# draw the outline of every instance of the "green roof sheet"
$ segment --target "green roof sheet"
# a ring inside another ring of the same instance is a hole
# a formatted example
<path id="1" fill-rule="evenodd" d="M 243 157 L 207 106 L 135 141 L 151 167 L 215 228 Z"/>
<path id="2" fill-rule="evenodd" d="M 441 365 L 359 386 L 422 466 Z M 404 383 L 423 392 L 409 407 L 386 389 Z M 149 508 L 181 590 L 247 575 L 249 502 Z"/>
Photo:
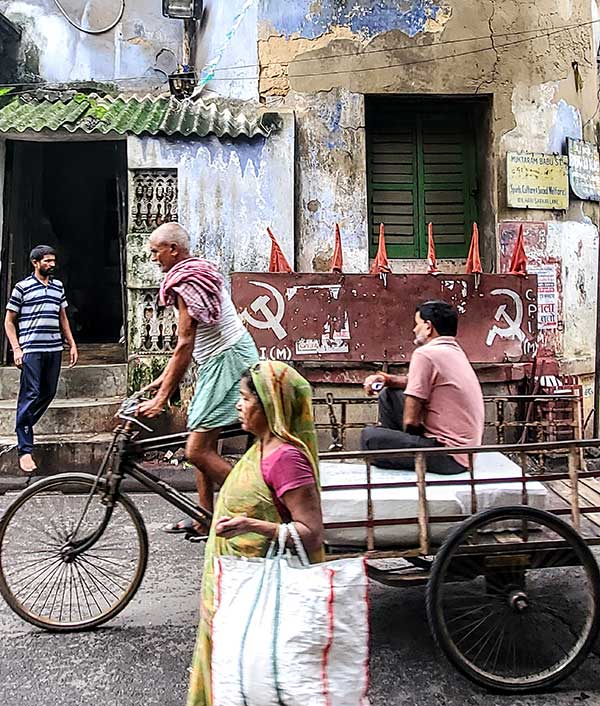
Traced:
<path id="1" fill-rule="evenodd" d="M 202 99 L 181 101 L 171 96 L 116 96 L 79 93 L 74 91 L 53 94 L 46 90 L 12 97 L 8 93 L 0 102 L 0 133 L 56 131 L 81 132 L 107 135 L 112 134 L 205 136 L 209 135 L 237 137 L 242 136 L 252 137 L 259 135 L 267 137 L 277 125 L 277 116 L 272 113 L 264 113 L 254 106 L 244 112 L 244 107 L 235 106 L 233 110 L 222 102 L 205 103 Z"/>

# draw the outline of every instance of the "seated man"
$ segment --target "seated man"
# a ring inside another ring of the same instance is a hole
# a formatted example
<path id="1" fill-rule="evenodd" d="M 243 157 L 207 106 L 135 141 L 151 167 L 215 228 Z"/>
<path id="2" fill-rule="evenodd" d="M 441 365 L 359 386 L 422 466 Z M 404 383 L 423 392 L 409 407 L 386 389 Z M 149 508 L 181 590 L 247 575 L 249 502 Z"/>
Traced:
<path id="1" fill-rule="evenodd" d="M 379 396 L 379 425 L 366 427 L 362 432 L 361 447 L 366 450 L 472 446 L 481 445 L 484 425 L 484 406 L 482 392 L 477 377 L 464 352 L 455 339 L 458 322 L 457 312 L 447 303 L 440 301 L 429 301 L 417 306 L 414 325 L 415 345 L 419 346 L 412 356 L 407 377 L 380 373 L 368 376 L 363 384 L 367 395 L 373 395 L 384 386 Z M 431 454 L 426 456 L 428 471 L 441 474 L 457 474 L 465 471 L 468 466 L 468 454 Z M 385 468 L 414 469 L 414 457 L 381 459 L 375 464 Z"/>

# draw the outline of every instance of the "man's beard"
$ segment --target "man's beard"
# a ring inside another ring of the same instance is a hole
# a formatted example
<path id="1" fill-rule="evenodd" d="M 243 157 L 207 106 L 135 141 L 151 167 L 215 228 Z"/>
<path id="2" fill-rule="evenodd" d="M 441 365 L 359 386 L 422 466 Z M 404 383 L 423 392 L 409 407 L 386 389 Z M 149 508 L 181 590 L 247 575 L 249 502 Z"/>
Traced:
<path id="1" fill-rule="evenodd" d="M 413 343 L 417 348 L 426 344 L 428 339 L 426 337 L 420 336 L 415 336 Z"/>
<path id="2" fill-rule="evenodd" d="M 45 268 L 41 267 L 40 270 L 40 274 L 45 277 L 53 275 L 55 271 L 54 267 L 49 268 Z"/>

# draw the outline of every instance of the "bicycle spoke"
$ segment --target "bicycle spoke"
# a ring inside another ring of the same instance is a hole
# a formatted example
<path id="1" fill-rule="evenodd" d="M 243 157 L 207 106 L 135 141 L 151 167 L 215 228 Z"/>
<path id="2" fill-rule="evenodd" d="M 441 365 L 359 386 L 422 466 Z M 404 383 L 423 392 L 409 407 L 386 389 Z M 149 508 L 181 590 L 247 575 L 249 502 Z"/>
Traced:
<path id="1" fill-rule="evenodd" d="M 98 581 L 96 577 L 90 572 L 86 566 L 80 565 L 81 570 L 85 572 L 85 573 L 93 584 L 97 592 L 104 601 L 109 608 L 111 603 L 101 590 L 101 588 L 105 588 L 102 583 Z M 107 589 L 109 594 L 110 593 L 115 597 L 117 596 L 109 589 Z"/>
<path id="2" fill-rule="evenodd" d="M 78 557 L 79 561 L 86 565 L 90 571 L 95 571 L 98 579 L 98 574 L 103 578 L 109 581 L 120 590 L 124 590 L 124 587 L 119 584 L 119 582 L 112 578 L 110 574 L 94 564 L 88 560 L 83 556 Z M 115 573 L 114 575 L 119 579 L 126 580 L 125 578 Z"/>
<path id="3" fill-rule="evenodd" d="M 30 605 L 30 609 L 34 609 L 37 602 L 40 599 L 47 587 L 52 581 L 54 577 L 59 575 L 62 564 L 63 563 L 59 563 L 54 570 L 49 573 L 43 580 L 43 584 L 39 588 L 34 586 L 34 589 L 23 599 L 23 603 L 27 603 L 29 600 L 31 598 L 39 591 L 35 600 Z"/>
<path id="4" fill-rule="evenodd" d="M 103 504 L 104 489 L 84 476 L 73 476 L 64 478 L 51 478 L 43 482 L 28 495 L 28 490 L 8 508 L 9 518 L 0 535 L 0 577 L 9 606 L 22 617 L 36 625 L 53 629 L 78 629 L 87 625 L 98 625 L 117 613 L 129 602 L 141 580 L 147 558 L 147 541 L 143 524 L 138 512 L 127 498 L 117 499 L 113 510 Z M 83 543 L 97 536 L 97 542 L 82 552 Z M 75 531 L 79 539 L 79 549 L 73 539 Z M 82 487 L 90 490 L 82 494 Z M 66 551 L 71 543 L 71 553 Z"/>

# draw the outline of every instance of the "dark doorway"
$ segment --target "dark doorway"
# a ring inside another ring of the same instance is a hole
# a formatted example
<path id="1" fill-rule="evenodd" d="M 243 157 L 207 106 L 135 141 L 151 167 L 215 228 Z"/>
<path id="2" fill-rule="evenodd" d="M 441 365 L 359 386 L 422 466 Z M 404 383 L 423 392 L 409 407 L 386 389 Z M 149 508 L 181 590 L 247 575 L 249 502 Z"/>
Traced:
<path id="1" fill-rule="evenodd" d="M 126 143 L 121 141 L 43 142 L 9 141 L 5 194 L 5 219 L 2 250 L 2 296 L 4 304 L 14 284 L 31 272 L 28 256 L 31 248 L 39 243 L 54 246 L 58 253 L 58 278 L 63 281 L 69 306 L 68 313 L 76 340 L 82 344 L 116 344 L 123 338 L 124 284 L 123 245 L 125 234 Z"/>

